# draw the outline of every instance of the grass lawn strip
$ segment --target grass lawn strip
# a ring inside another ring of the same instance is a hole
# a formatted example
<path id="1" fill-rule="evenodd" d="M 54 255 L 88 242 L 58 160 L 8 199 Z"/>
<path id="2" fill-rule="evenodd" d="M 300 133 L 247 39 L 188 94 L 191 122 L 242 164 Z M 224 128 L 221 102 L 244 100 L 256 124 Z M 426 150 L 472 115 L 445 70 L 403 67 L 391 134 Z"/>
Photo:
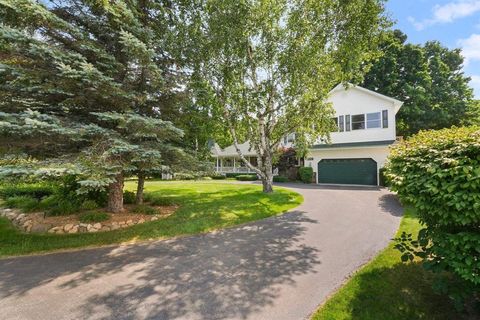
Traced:
<path id="1" fill-rule="evenodd" d="M 180 206 L 175 213 L 163 219 L 138 225 L 125 229 L 106 232 L 64 235 L 50 234 L 28 234 L 22 233 L 15 229 L 6 218 L 0 218 L 0 256 L 10 256 L 44 252 L 56 250 L 106 245 L 125 242 L 167 238 L 183 235 L 202 233 L 249 222 L 280 214 L 299 205 L 303 200 L 302 196 L 292 191 L 282 188 L 276 187 L 273 194 L 263 194 L 261 186 L 255 185 L 209 182 L 167 182 L 153 181 L 146 183 L 146 191 L 154 200 L 155 197 L 170 198 Z M 134 190 L 136 185 L 134 182 L 126 182 L 126 189 Z"/>
<path id="2" fill-rule="evenodd" d="M 432 274 L 424 270 L 418 261 L 406 264 L 400 262 L 400 254 L 394 247 L 393 242 L 372 261 L 353 275 L 351 279 L 311 316 L 313 320 L 345 320 L 350 319 L 373 320 L 386 319 L 390 320 L 421 319 L 433 320 L 438 319 L 462 319 L 462 315 L 458 314 L 447 297 L 434 294 L 432 288 L 433 278 Z M 397 236 L 404 231 L 416 235 L 421 226 L 411 209 L 406 209 Z"/>

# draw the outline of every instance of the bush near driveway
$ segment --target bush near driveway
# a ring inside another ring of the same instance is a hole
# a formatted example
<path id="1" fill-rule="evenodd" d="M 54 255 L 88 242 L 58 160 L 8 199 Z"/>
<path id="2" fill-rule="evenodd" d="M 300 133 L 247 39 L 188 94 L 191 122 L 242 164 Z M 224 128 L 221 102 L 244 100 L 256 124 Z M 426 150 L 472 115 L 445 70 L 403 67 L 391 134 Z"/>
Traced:
<path id="1" fill-rule="evenodd" d="M 443 291 L 448 292 L 460 307 L 466 299 L 480 293 L 480 127 L 454 128 L 435 131 L 424 131 L 399 144 L 392 149 L 386 169 L 386 174 L 392 189 L 398 193 L 402 200 L 414 206 L 424 227 L 418 234 L 418 240 L 413 240 L 411 235 L 404 233 L 398 240 L 397 248 L 403 252 L 402 260 L 413 260 L 415 255 L 423 258 L 425 267 L 436 272 L 448 271 L 463 281 L 463 285 L 450 286 L 450 282 L 442 282 L 436 287 Z"/>
<path id="2" fill-rule="evenodd" d="M 300 180 L 305 183 L 310 183 L 312 182 L 313 174 L 313 168 L 309 167 L 301 167 L 300 169 L 299 167 L 299 172 Z"/>
<path id="3" fill-rule="evenodd" d="M 257 175 L 239 175 L 235 177 L 237 180 L 242 181 L 254 181 L 258 180 L 258 179 Z"/>

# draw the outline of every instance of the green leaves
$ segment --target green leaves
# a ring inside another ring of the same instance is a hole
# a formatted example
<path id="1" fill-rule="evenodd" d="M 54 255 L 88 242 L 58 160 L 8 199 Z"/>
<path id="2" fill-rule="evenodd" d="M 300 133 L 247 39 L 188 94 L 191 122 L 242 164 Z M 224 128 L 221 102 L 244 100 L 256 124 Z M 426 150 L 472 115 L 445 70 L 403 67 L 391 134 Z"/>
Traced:
<path id="1" fill-rule="evenodd" d="M 426 266 L 435 271 L 448 271 L 453 273 L 463 281 L 478 289 L 480 285 L 480 182 L 478 176 L 480 165 L 480 127 L 473 126 L 432 131 L 422 131 L 394 147 L 391 152 L 386 169 L 386 174 L 390 179 L 391 187 L 402 198 L 414 206 L 425 228 L 421 230 L 416 241 L 409 235 L 402 235 L 397 241 L 396 248 L 403 253 L 402 261 L 410 260 L 410 254 L 423 258 Z"/>

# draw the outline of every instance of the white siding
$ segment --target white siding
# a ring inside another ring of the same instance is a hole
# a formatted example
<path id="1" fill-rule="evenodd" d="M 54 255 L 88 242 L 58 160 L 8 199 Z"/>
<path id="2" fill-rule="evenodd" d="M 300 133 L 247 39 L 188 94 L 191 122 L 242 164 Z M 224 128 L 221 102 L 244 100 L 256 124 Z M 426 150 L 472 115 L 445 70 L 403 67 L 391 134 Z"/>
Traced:
<path id="1" fill-rule="evenodd" d="M 371 113 L 378 112 L 382 113 L 382 110 L 388 110 L 388 128 L 374 128 L 331 133 L 331 143 L 346 143 L 357 142 L 378 141 L 395 140 L 396 136 L 395 123 L 395 108 L 393 102 L 376 95 L 370 94 L 360 89 L 351 86 L 348 90 L 340 89 L 333 91 L 329 99 L 336 113 L 337 117 L 341 115 L 350 115 Z M 321 141 L 316 142 L 321 144 Z"/>

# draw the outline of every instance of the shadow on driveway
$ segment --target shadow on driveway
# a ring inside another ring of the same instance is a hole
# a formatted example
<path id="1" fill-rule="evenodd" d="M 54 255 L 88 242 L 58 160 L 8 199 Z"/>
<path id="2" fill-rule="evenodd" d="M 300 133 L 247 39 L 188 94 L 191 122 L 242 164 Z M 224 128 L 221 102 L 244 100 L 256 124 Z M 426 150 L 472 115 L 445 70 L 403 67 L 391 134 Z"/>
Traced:
<path id="1" fill-rule="evenodd" d="M 207 234 L 132 246 L 113 247 L 56 254 L 0 260 L 0 308 L 4 317 L 11 318 L 29 314 L 34 318 L 51 317 L 97 319 L 131 319 L 135 318 L 158 319 L 203 319 L 246 318 L 268 305 L 272 304 L 279 294 L 280 286 L 295 286 L 292 276 L 313 273 L 315 266 L 320 264 L 318 249 L 305 245 L 302 238 L 306 225 L 318 223 L 297 210 L 281 216 L 267 219 L 240 227 Z"/>

